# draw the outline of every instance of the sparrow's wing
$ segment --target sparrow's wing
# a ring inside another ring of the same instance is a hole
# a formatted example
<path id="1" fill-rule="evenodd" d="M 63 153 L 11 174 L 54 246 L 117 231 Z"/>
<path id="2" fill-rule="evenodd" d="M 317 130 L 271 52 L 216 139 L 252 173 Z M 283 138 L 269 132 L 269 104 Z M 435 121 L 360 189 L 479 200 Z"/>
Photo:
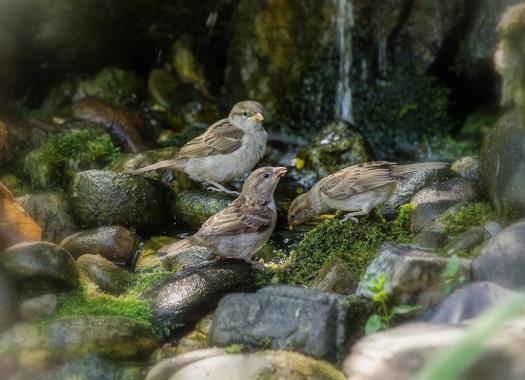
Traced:
<path id="1" fill-rule="evenodd" d="M 188 142 L 181 149 L 178 158 L 186 158 L 210 156 L 231 153 L 240 148 L 244 134 L 242 130 L 232 125 L 227 119 L 223 119 L 210 126 L 204 133 Z"/>
<path id="2" fill-rule="evenodd" d="M 397 179 L 392 174 L 392 166 L 396 163 L 383 161 L 376 161 L 356 165 L 343 169 L 326 177 L 320 181 L 320 190 L 322 194 L 332 199 L 345 199 L 353 195 L 371 190 L 396 181 Z"/>
<path id="3" fill-rule="evenodd" d="M 272 225 L 273 215 L 274 211 L 268 207 L 254 203 L 244 201 L 242 196 L 235 201 L 235 202 L 225 209 L 216 214 L 206 221 L 196 235 L 200 237 L 219 235 L 227 235 L 240 234 L 254 232 L 261 232 L 267 229 Z"/>

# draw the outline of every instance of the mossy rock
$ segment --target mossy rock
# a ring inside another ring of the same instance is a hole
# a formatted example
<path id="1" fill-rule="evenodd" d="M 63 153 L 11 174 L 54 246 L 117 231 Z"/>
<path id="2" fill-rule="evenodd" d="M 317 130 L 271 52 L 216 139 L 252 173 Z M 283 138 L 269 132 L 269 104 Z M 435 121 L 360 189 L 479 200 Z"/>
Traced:
<path id="1" fill-rule="evenodd" d="M 358 276 L 362 275 L 377 253 L 377 249 L 386 241 L 408 242 L 411 236 L 410 229 L 410 218 L 412 211 L 411 206 L 406 205 L 401 207 L 398 217 L 393 221 L 387 221 L 376 209 L 370 214 L 360 218 L 358 224 L 351 221 L 343 222 L 337 219 L 321 223 L 313 229 L 305 234 L 304 238 L 292 252 L 287 261 L 286 269 L 279 274 L 286 283 L 308 286 L 326 264 L 337 257 L 343 259 Z"/>
<path id="2" fill-rule="evenodd" d="M 77 173 L 71 183 L 69 193 L 72 207 L 81 225 L 87 227 L 96 227 L 106 225 L 121 225 L 142 230 L 151 230 L 160 229 L 169 225 L 171 220 L 167 198 L 167 191 L 158 184 L 144 177 L 107 171 L 94 170 Z"/>
<path id="3" fill-rule="evenodd" d="M 50 137 L 44 144 L 30 152 L 24 159 L 24 170 L 30 178 L 31 184 L 36 188 L 43 189 L 54 187 L 67 188 L 72 177 L 79 171 L 101 168 L 120 155 L 120 150 L 113 143 L 110 135 L 102 129 L 98 128 L 73 129 Z M 87 122 L 86 126 L 94 126 Z"/>
<path id="4" fill-rule="evenodd" d="M 111 294 L 117 295 L 125 291 L 131 281 L 132 277 L 131 273 L 120 267 L 108 260 L 98 255 L 87 254 L 80 256 L 77 260 L 77 265 L 79 269 L 81 281 L 88 282 L 93 284 L 101 290 Z"/>
<path id="5" fill-rule="evenodd" d="M 65 358 L 78 358 L 91 353 L 99 353 L 111 358 L 120 359 L 130 359 L 143 357 L 151 352 L 159 343 L 158 339 L 150 329 L 130 319 L 112 316 L 79 316 L 60 318 L 54 321 L 47 327 L 49 346 L 58 356 Z"/>
<path id="6" fill-rule="evenodd" d="M 137 103 L 145 93 L 143 84 L 139 77 L 133 72 L 120 69 L 113 67 L 107 67 L 92 77 L 86 79 L 78 83 L 76 91 L 74 95 L 74 100 L 92 96 L 96 96 L 118 104 L 124 104 Z"/>
<path id="7" fill-rule="evenodd" d="M 171 202 L 171 207 L 178 220 L 192 227 L 198 228 L 210 217 L 225 208 L 232 203 L 235 197 L 231 195 L 213 193 L 200 190 L 195 190 L 191 191 L 185 191 L 178 193 L 176 198 Z"/>
<path id="8" fill-rule="evenodd" d="M 177 241 L 177 239 L 172 237 L 166 236 L 153 236 L 145 242 L 137 256 L 137 260 L 135 265 L 135 269 L 139 271 L 147 271 L 160 268 L 162 264 L 161 265 L 160 256 L 156 253 L 159 249 L 166 245 L 171 244 Z"/>

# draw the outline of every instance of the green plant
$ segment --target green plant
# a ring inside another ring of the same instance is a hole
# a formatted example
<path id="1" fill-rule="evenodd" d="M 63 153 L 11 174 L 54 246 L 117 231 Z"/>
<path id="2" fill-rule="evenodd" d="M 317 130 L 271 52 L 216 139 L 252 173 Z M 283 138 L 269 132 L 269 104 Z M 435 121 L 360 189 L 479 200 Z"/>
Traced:
<path id="1" fill-rule="evenodd" d="M 461 286 L 466 280 L 465 276 L 461 274 L 461 260 L 457 254 L 451 256 L 448 260 L 447 266 L 442 274 L 443 284 L 442 290 L 445 294 L 449 294 L 455 289 Z"/>
<path id="2" fill-rule="evenodd" d="M 420 309 L 421 305 L 402 305 L 392 306 L 391 297 L 391 292 L 386 289 L 386 278 L 384 273 L 380 273 L 376 278 L 368 275 L 364 277 L 362 283 L 372 294 L 372 300 L 377 304 L 380 314 L 372 314 L 368 319 L 365 325 L 365 334 L 370 335 L 378 331 L 386 329 L 391 327 L 394 321 L 397 316 L 410 314 Z"/>

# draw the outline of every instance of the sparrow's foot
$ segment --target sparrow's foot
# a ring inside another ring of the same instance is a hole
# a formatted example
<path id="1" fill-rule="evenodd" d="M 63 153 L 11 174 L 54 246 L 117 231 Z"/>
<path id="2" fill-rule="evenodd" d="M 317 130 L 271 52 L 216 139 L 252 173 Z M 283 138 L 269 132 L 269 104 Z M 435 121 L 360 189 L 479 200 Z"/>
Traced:
<path id="1" fill-rule="evenodd" d="M 216 192 L 220 192 L 228 194 L 236 195 L 236 196 L 240 195 L 240 193 L 236 191 L 230 190 L 226 188 L 218 183 L 211 181 L 206 181 L 212 185 L 206 189 L 209 191 Z"/>
<path id="2" fill-rule="evenodd" d="M 359 219 L 357 217 L 353 216 L 350 214 L 346 214 L 341 220 L 340 222 L 342 223 L 350 220 L 354 222 L 355 223 L 359 223 Z"/>
<path id="3" fill-rule="evenodd" d="M 367 208 L 360 211 L 352 212 L 345 214 L 343 218 L 341 219 L 341 223 L 351 220 L 356 223 L 358 223 L 358 219 L 355 217 L 360 216 L 367 215 L 370 211 L 371 210 Z"/>

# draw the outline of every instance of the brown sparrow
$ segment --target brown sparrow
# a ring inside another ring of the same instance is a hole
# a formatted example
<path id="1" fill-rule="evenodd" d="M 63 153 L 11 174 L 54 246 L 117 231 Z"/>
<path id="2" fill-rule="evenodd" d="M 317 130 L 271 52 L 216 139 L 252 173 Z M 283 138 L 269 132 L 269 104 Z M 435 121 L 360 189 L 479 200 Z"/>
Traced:
<path id="1" fill-rule="evenodd" d="M 234 105 L 228 117 L 213 124 L 201 135 L 191 140 L 182 147 L 177 157 L 173 159 L 159 162 L 130 172 L 134 174 L 141 173 L 162 168 L 168 168 L 184 172 L 194 180 L 211 184 L 210 190 L 239 194 L 223 187 L 220 183 L 224 183 L 251 170 L 266 153 L 267 134 L 262 125 L 263 118 L 262 114 L 263 108 L 260 103 L 253 101 L 244 101 Z"/>
<path id="2" fill-rule="evenodd" d="M 376 161 L 349 166 L 322 179 L 313 186 L 311 190 L 295 198 L 288 211 L 288 221 L 290 228 L 316 218 L 333 210 L 341 210 L 349 212 L 345 215 L 343 222 L 350 219 L 357 221 L 356 216 L 366 215 L 375 207 L 389 199 L 400 180 L 410 173 L 419 170 L 444 168 L 448 164 L 438 162 L 407 165 L 398 165 L 392 162 Z"/>
<path id="3" fill-rule="evenodd" d="M 280 179 L 287 171 L 285 167 L 264 167 L 254 171 L 245 182 L 241 193 L 237 199 L 229 206 L 208 219 L 194 235 L 189 238 L 164 247 L 159 250 L 161 260 L 165 263 L 184 249 L 194 246 L 200 246 L 208 248 L 215 254 L 220 257 L 241 259 L 249 263 L 256 263 L 251 258 L 264 244 L 273 232 L 277 218 L 277 211 L 274 199 L 274 191 Z"/>

